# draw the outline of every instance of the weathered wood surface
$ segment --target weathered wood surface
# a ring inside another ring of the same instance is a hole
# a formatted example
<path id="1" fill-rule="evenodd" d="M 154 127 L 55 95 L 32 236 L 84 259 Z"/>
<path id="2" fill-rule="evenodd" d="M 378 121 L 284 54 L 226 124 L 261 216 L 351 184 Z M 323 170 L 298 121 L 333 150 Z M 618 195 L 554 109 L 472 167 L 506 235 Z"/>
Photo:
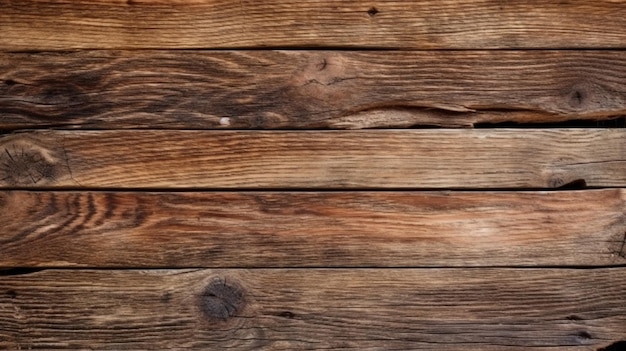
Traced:
<path id="1" fill-rule="evenodd" d="M 140 131 L 40 131 L 10 134 L 0 138 L 0 188 L 42 187 L 127 188 L 196 188 L 252 189 L 305 188 L 309 189 L 388 188 L 553 188 L 576 182 L 595 187 L 626 187 L 626 129 L 472 130 L 428 130 L 323 131 Z"/>
<path id="2" fill-rule="evenodd" d="M 626 264 L 626 191 L 620 189 L 600 190 L 544 192 L 278 192 L 158 193 L 114 192 L 0 192 L 0 267 L 262 267 L 328 267 L 491 266 L 584 266 Z"/>
<path id="3" fill-rule="evenodd" d="M 328 0 L 279 0 L 263 1 L 187 0 L 175 1 L 153 0 L 52 1 L 34 0 L 13 1 L 3 0 L 0 4 L 0 50 L 49 50 L 81 48 L 225 48 L 258 47 L 318 47 L 447 49 L 452 48 L 626 48 L 626 5 L 623 1 L 601 0 L 540 1 L 446 0 L 392 1 L 381 2 Z"/>
<path id="4" fill-rule="evenodd" d="M 89 51 L 84 52 L 0 54 L 0 128 L 53 127 L 103 129 L 126 128 L 188 128 L 197 129 L 260 128 L 349 128 L 431 126 L 455 127 L 509 121 L 525 123 L 550 122 L 578 119 L 605 119 L 626 114 L 626 51 L 418 51 L 414 52 L 374 51 L 356 52 L 324 51 Z"/>
<path id="5" fill-rule="evenodd" d="M 363 269 L 252 270 L 72 271 L 49 270 L 18 276 L 5 276 L 0 282 L 0 347 L 12 349 L 64 348 L 69 349 L 207 349 L 265 350 L 324 349 L 377 350 L 596 350 L 626 338 L 626 268 L 589 270 L 551 269 Z"/>

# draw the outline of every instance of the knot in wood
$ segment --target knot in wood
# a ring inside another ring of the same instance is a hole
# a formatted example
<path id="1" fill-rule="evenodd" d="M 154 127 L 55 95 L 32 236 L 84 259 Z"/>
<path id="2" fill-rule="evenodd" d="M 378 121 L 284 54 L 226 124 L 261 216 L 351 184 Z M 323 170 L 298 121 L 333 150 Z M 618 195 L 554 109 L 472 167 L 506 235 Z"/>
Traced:
<path id="1" fill-rule="evenodd" d="M 219 320 L 224 321 L 238 314 L 245 307 L 244 293 L 244 289 L 238 284 L 234 282 L 225 280 L 227 278 L 214 278 L 207 286 L 201 294 L 200 307 L 206 318 L 210 320 Z"/>
<path id="2" fill-rule="evenodd" d="M 15 144 L 3 145 L 0 149 L 0 183 L 4 183 L 11 186 L 22 186 L 33 185 L 44 182 L 45 183 L 53 181 L 57 175 L 57 167 L 53 161 L 38 149 L 16 143 Z"/>
<path id="3" fill-rule="evenodd" d="M 370 17 L 373 17 L 380 12 L 378 10 L 376 7 L 371 7 L 367 12 Z"/>

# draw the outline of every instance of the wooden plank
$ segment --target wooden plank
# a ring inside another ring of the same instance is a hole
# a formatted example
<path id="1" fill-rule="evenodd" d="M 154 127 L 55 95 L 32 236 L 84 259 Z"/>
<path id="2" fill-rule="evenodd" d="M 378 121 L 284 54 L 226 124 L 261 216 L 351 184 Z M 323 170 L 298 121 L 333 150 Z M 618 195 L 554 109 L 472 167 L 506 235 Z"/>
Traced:
<path id="1" fill-rule="evenodd" d="M 484 266 L 584 266 L 625 264 L 626 260 L 626 191 L 620 189 L 546 192 L 275 192 L 161 193 L 109 192 L 0 192 L 0 267 L 298 267 L 337 267 Z"/>
<path id="2" fill-rule="evenodd" d="M 183 0 L 179 1 L 147 0 L 56 1 L 28 0 L 18 1 L 2 0 L 0 18 L 0 48 L 4 50 L 56 50 L 96 48 L 203 48 L 280 47 L 368 47 L 433 49 L 470 48 L 626 48 L 626 6 L 622 1 L 608 0 L 587 1 L 583 0 L 530 2 L 520 1 L 463 0 L 378 1 L 304 0 L 239 1 L 211 0 Z"/>
<path id="3" fill-rule="evenodd" d="M 35 349 L 42 348 L 134 350 L 157 349 L 184 349 L 291 350 L 298 349 L 401 350 L 596 350 L 626 338 L 626 268 L 589 270 L 549 269 L 360 269 L 255 270 L 69 271 L 52 270 L 17 276 L 7 276 L 0 280 L 0 347 L 11 349 Z"/>
<path id="4" fill-rule="evenodd" d="M 465 127 L 480 123 L 495 123 L 509 121 L 524 123 L 551 122 L 579 119 L 601 120 L 626 114 L 626 51 L 480 51 L 412 52 L 376 51 L 354 52 L 328 51 L 87 51 L 89 52 L 0 54 L 0 128 L 64 127 L 96 129 L 129 128 L 255 129 L 284 128 L 355 128 L 424 126 Z"/>
<path id="5" fill-rule="evenodd" d="M 8 134 L 0 139 L 0 188 L 45 187 L 118 188 L 181 188 L 264 189 L 423 188 L 552 188 L 575 182 L 595 187 L 626 187 L 626 129 L 472 130 L 426 130 L 308 131 L 236 132 L 230 131 L 46 131 Z"/>

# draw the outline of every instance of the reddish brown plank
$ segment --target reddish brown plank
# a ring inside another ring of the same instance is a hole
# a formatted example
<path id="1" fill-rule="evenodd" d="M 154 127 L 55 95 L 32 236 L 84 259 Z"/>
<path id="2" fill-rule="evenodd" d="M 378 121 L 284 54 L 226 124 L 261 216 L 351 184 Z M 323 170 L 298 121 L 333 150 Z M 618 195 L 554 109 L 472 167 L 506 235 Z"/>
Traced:
<path id="1" fill-rule="evenodd" d="M 626 51 L 422 51 L 418 52 L 372 51 L 360 52 L 334 51 L 89 51 L 69 53 L 0 54 L 0 128 L 60 127 L 98 129 L 129 128 L 257 129 L 288 128 L 357 128 L 422 126 L 467 127 L 479 123 L 517 122 L 522 123 L 555 122 L 580 119 L 601 120 L 626 115 Z"/>
<path id="2" fill-rule="evenodd" d="M 604 190 L 541 192 L 282 192 L 155 193 L 109 192 L 0 192 L 0 267 L 306 267 L 341 266 L 345 267 L 472 266 L 584 266 L 626 264 L 626 191 L 618 189 Z"/>
<path id="3" fill-rule="evenodd" d="M 264 1 L 186 0 L 175 1 L 155 0 L 45 1 L 41 0 L 2 1 L 0 16 L 0 50 L 56 50 L 94 48 L 227 48 L 254 47 L 369 47 L 433 49 L 474 48 L 626 48 L 626 7 L 623 1 L 607 0 L 588 1 L 584 0 L 554 1 L 436 0 L 403 1 L 279 0 Z"/>
<path id="4" fill-rule="evenodd" d="M 328 349 L 355 350 L 598 350 L 626 338 L 626 268 L 586 270 L 554 269 L 403 269 L 209 270 L 114 271 L 52 270 L 17 276 L 7 276 L 0 280 L 0 349 L 85 349 L 134 350 L 157 349 L 317 350 Z"/>

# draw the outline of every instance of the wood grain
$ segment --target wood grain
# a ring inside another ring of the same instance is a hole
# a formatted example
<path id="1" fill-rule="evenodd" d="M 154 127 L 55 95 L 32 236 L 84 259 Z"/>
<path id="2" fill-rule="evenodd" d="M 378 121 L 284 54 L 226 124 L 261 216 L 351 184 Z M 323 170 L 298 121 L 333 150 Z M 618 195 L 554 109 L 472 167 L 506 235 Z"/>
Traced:
<path id="1" fill-rule="evenodd" d="M 429 188 L 556 188 L 573 182 L 595 187 L 626 187 L 626 129 L 472 130 L 447 130 L 428 129 L 416 130 L 235 132 L 231 131 L 45 131 L 8 134 L 0 139 L 0 188 L 46 187 L 103 188 L 284 189 Z M 41 159 L 45 169 L 54 168 L 60 171 L 44 173 L 32 159 Z"/>
<path id="2" fill-rule="evenodd" d="M 356 128 L 421 126 L 470 127 L 477 123 L 496 123 L 508 121 L 523 123 L 554 122 L 580 119 L 599 120 L 626 115 L 626 51 L 420 51 L 414 52 L 374 51 L 88 51 L 84 52 L 0 54 L 0 129 L 56 127 L 99 129 L 130 128 L 243 129 L 300 128 Z"/>
<path id="3" fill-rule="evenodd" d="M 174 268 L 197 267 L 341 267 L 493 266 L 584 266 L 626 264 L 626 190 L 599 190 L 546 192 L 296 192 L 145 193 L 125 192 L 0 192 L 0 267 L 165 267 Z"/>
<path id="4" fill-rule="evenodd" d="M 346 47 L 439 49 L 464 48 L 626 48 L 626 6 L 623 1 L 607 0 L 588 1 L 584 0 L 528 2 L 523 1 L 471 0 L 367 1 L 315 0 L 228 1 L 222 0 L 185 0 L 175 1 L 153 0 L 50 1 L 36 0 L 13 1 L 3 0 L 0 4 L 3 10 L 0 14 L 0 48 L 4 50 L 56 50 L 98 48 L 203 48 L 282 47 Z"/>
<path id="5" fill-rule="evenodd" d="M 194 349 L 289 350 L 299 349 L 400 350 L 596 350 L 626 338 L 626 268 L 589 270 L 549 269 L 362 269 L 253 270 L 71 271 L 52 270 L 17 276 L 7 276 L 0 280 L 0 347 L 7 349 L 37 349 L 41 348 L 134 350 L 157 349 Z"/>

